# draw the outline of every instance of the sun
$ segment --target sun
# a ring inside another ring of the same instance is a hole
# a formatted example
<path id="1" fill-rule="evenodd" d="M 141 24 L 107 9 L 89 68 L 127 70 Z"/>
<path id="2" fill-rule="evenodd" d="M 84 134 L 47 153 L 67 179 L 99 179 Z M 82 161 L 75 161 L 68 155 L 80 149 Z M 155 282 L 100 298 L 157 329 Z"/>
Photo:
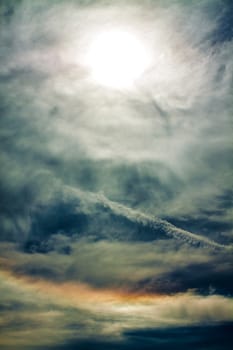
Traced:
<path id="1" fill-rule="evenodd" d="M 91 45 L 88 54 L 88 62 L 93 80 L 99 84 L 114 88 L 124 88 L 132 86 L 135 81 L 140 77 L 148 66 L 149 62 L 149 58 L 147 53 L 141 42 L 131 33 L 125 31 L 111 30 L 113 31 L 103 32 L 96 36 Z"/>

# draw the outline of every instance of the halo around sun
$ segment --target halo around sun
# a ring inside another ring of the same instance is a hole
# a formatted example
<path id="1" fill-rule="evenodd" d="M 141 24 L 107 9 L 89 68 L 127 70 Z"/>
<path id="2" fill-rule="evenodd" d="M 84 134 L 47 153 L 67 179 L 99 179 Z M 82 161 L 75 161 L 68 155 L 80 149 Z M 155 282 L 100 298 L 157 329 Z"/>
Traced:
<path id="1" fill-rule="evenodd" d="M 113 30 L 112 31 L 104 32 L 96 36 L 91 45 L 88 54 L 88 62 L 93 80 L 102 85 L 114 88 L 119 88 L 130 87 L 143 73 L 149 65 L 149 57 L 142 43 L 134 36 L 128 32 Z"/>

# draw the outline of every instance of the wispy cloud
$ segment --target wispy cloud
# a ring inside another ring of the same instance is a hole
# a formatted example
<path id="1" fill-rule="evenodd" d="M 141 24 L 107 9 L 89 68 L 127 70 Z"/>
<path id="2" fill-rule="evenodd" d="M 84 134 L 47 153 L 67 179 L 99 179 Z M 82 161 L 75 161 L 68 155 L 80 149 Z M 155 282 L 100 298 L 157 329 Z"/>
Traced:
<path id="1" fill-rule="evenodd" d="M 1 144 L 0 207 L 0 251 L 3 274 L 1 278 L 2 344 L 13 348 L 17 338 L 18 348 L 27 346 L 50 346 L 74 338 L 117 337 L 123 340 L 125 332 L 145 328 L 189 325 L 232 320 L 232 219 L 233 154 L 232 133 L 232 56 L 233 52 L 232 5 L 228 0 L 184 1 L 56 1 L 8 1 L 2 0 L 0 7 L 0 140 Z M 93 80 L 87 58 L 88 49 L 98 32 L 117 29 L 129 31 L 142 42 L 150 57 L 150 65 L 131 88 L 117 89 L 104 87 Z"/>

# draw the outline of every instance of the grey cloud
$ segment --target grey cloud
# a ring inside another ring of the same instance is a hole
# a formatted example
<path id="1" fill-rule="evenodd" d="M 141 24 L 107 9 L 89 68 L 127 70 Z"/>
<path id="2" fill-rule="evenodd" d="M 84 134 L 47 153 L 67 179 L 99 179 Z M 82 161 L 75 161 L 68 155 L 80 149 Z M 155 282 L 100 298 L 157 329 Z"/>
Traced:
<path id="1" fill-rule="evenodd" d="M 194 106 L 193 110 L 177 111 L 176 101 L 171 99 L 174 106 L 167 106 L 166 95 L 159 102 L 155 96 L 157 92 L 150 93 L 147 104 L 151 105 L 151 98 L 155 100 L 154 104 L 159 107 L 154 109 L 146 106 L 139 93 L 136 96 L 137 106 L 140 106 L 142 113 L 138 114 L 138 110 L 127 103 L 128 96 L 116 93 L 108 94 L 104 92 L 98 92 L 94 89 L 86 89 L 84 94 L 71 80 L 65 81 L 65 74 L 55 73 L 57 74 L 44 73 L 44 79 L 37 83 L 36 63 L 33 68 L 34 75 L 30 85 L 30 91 L 26 88 L 23 93 L 19 87 L 26 78 L 26 87 L 30 81 L 24 74 L 14 88 L 17 92 L 18 101 L 22 101 L 23 111 L 19 114 L 26 112 L 27 117 L 20 120 L 28 131 L 26 135 L 22 134 L 21 142 L 16 144 L 17 150 L 21 149 L 25 152 L 32 142 L 29 133 L 33 138 L 33 152 L 37 159 L 43 158 L 45 162 L 58 162 L 62 158 L 69 167 L 66 160 L 77 161 L 79 152 L 87 152 L 91 158 L 99 158 L 103 152 L 103 157 L 119 157 L 134 158 L 134 154 L 140 159 L 152 155 L 163 163 L 171 165 L 180 177 L 180 171 L 186 174 L 189 170 L 190 164 L 186 156 L 180 155 L 180 148 L 191 149 L 190 152 L 196 152 L 196 165 L 202 177 L 207 180 L 208 175 L 202 172 L 206 159 L 202 159 L 203 147 L 197 152 L 197 144 L 203 136 L 207 141 L 209 137 L 206 133 L 206 126 L 220 130 L 215 117 L 216 108 L 220 109 L 225 103 L 225 98 L 228 94 L 231 67 L 229 62 L 231 46 L 210 58 L 214 65 L 218 68 L 218 60 L 223 61 L 228 67 L 225 71 L 225 80 L 216 83 L 214 87 L 210 86 L 211 91 L 206 91 L 193 102 Z M 169 119 L 169 127 L 174 135 L 169 135 L 169 139 L 165 137 L 158 137 L 163 130 L 163 116 L 156 116 L 161 110 Z M 51 110 L 67 115 L 62 119 L 56 117 L 52 119 L 50 115 Z M 207 72 L 205 84 L 211 84 L 212 77 L 215 73 L 215 67 L 212 72 Z M 218 95 L 214 112 L 209 110 L 215 95 L 217 89 Z M 227 131 L 223 130 L 217 137 L 227 142 Z M 56 91 L 56 88 L 65 87 L 68 82 L 70 93 L 63 91 Z M 199 119 L 200 107 L 202 114 L 211 114 L 211 118 L 204 117 L 205 121 Z M 133 129 L 130 133 L 122 133 L 121 127 Z M 192 137 L 191 142 L 184 139 L 184 133 Z M 46 129 L 42 134 L 38 130 L 46 123 Z M 114 110 L 110 107 L 114 103 L 120 106 Z M 201 71 L 195 79 L 205 76 Z M 121 125 L 116 125 L 115 120 L 120 118 Z M 57 98 L 56 94 L 65 96 L 62 100 Z M 38 89 L 42 94 L 38 100 L 37 95 Z M 185 177 L 184 181 L 193 181 L 189 178 Z M 203 103 L 207 111 L 203 113 Z M 204 135 L 199 134 L 199 130 L 203 132 L 204 125 Z M 100 122 L 104 115 L 105 123 Z M 11 105 L 15 105 L 15 95 L 13 95 L 14 101 Z M 151 117 L 145 119 L 145 113 Z M 18 113 L 18 104 L 16 110 L 13 114 Z M 100 102 L 104 96 L 104 104 Z M 8 96 L 11 96 L 11 86 Z M 35 118 L 36 110 L 39 115 Z M 194 87 L 190 82 L 191 90 Z M 46 80 L 46 74 L 50 78 Z M 142 138 L 142 127 L 144 132 Z M 76 83 L 79 84 L 79 77 Z M 208 148 L 204 153 L 208 152 Z"/>
<path id="2" fill-rule="evenodd" d="M 232 80 L 232 42 L 228 40 L 217 48 L 208 38 L 217 30 L 219 22 L 199 5 L 190 4 L 194 10 L 188 21 L 186 15 L 191 9 L 175 2 L 173 6 L 162 7 L 158 4 L 155 13 L 151 4 L 146 8 L 128 6 L 123 19 L 139 25 L 147 43 L 153 42 L 157 62 L 132 92 L 107 91 L 90 83 L 77 51 L 84 49 L 89 30 L 98 28 L 100 21 L 113 13 L 119 20 L 119 9 L 110 6 L 101 13 L 101 4 L 96 8 L 83 8 L 76 11 L 79 5 L 72 2 L 67 7 L 61 2 L 54 2 L 50 5 L 45 1 L 41 6 L 22 1 L 7 24 L 1 38 L 7 47 L 2 56 L 3 64 L 1 69 L 2 119 L 1 136 L 2 140 L 1 239 L 19 242 L 26 253 L 34 253 L 29 266 L 19 264 L 18 271 L 54 279 L 63 279 L 69 266 L 69 277 L 82 278 L 96 284 L 114 283 L 113 270 L 121 275 L 120 269 L 114 265 L 105 272 L 106 266 L 101 259 L 101 243 L 90 243 L 90 251 L 82 257 L 80 268 L 73 260 L 77 244 L 71 240 L 87 236 L 95 240 L 110 240 L 109 250 L 114 252 L 114 243 L 118 247 L 118 241 L 139 241 L 143 242 L 166 238 L 178 240 L 175 246 L 182 251 L 182 244 L 187 243 L 197 247 L 207 246 L 221 248 L 226 244 L 232 244 L 230 202 L 232 182 L 231 170 L 232 154 L 230 119 L 231 115 L 230 95 Z M 83 268 L 89 255 L 100 260 L 99 274 L 95 277 L 96 272 L 92 264 L 86 276 Z M 83 38 L 84 42 L 75 41 L 85 29 L 87 33 Z M 47 20 L 44 29 L 38 28 L 38 22 Z M 153 278 L 153 274 L 148 275 L 143 272 L 140 279 Z M 93 17 L 100 13 L 99 19 L 90 27 Z M 224 196 L 229 196 L 229 206 L 225 206 L 226 200 Z M 158 49 L 165 55 L 159 60 Z M 54 262 L 59 254 L 61 263 Z M 62 24 L 66 25 L 66 31 L 61 31 Z M 171 220 L 176 226 L 169 224 L 165 219 Z M 161 274 L 171 273 L 162 269 Z M 84 21 L 84 12 L 89 14 Z M 16 32 L 19 42 L 15 42 Z"/>
<path id="3" fill-rule="evenodd" d="M 0 138 L 1 146 L 0 227 L 0 251 L 3 276 L 1 282 L 1 308 L 4 331 L 3 345 L 13 347 L 16 336 L 23 350 L 26 345 L 34 348 L 35 341 L 44 348 L 75 337 L 81 334 L 89 338 L 99 336 L 122 336 L 126 330 L 152 327 L 232 320 L 232 298 L 212 294 L 232 295 L 232 220 L 232 111 L 232 2 L 227 0 L 185 1 L 47 1 L 23 1 L 2 1 L 0 7 Z M 91 80 L 90 71 L 85 61 L 85 53 L 94 36 L 100 29 L 108 30 L 112 25 L 134 31 L 150 50 L 153 63 L 131 90 L 112 90 L 99 86 Z M 65 283 L 75 284 L 81 281 L 100 290 L 107 288 L 130 293 L 163 294 L 179 293 L 172 299 L 153 305 L 116 304 L 95 306 L 99 310 L 88 310 L 56 300 L 56 295 L 47 301 L 33 286 L 49 282 L 61 291 Z M 29 278 L 33 289 L 19 282 Z M 186 292 L 191 288 L 201 295 Z M 13 280 L 5 276 L 10 270 Z"/>
<path id="4" fill-rule="evenodd" d="M 61 283 L 68 281 L 82 282 L 100 288 L 114 288 L 129 291 L 133 293 L 158 293 L 167 294 L 187 291 L 191 288 L 203 293 L 209 293 L 211 287 L 217 292 L 224 295 L 232 294 L 233 287 L 229 280 L 232 273 L 231 252 L 215 251 L 209 248 L 197 248 L 186 245 L 181 246 L 174 240 L 159 240 L 152 242 L 129 242 L 102 240 L 98 240 L 94 237 L 80 238 L 76 236 L 68 237 L 60 234 L 51 236 L 47 241 L 31 242 L 29 253 L 25 253 L 15 247 L 9 248 L 1 243 L 1 254 L 4 258 L 2 267 L 9 268 L 19 276 L 30 276 L 34 279 L 41 278 Z"/>
<path id="5" fill-rule="evenodd" d="M 54 65 L 55 56 L 60 52 L 64 52 L 64 47 L 57 43 L 56 36 L 63 35 L 73 43 L 76 19 L 75 4 L 71 2 L 64 14 L 64 4 L 53 2 L 51 11 L 47 13 L 47 4 L 24 6 L 23 1 L 19 8 L 20 13 L 24 13 L 23 21 L 19 19 L 19 14 L 14 14 L 18 19 L 12 22 L 12 31 L 5 32 L 6 37 L 14 36 L 16 29 L 22 34 L 23 46 L 16 49 L 13 43 L 6 52 L 4 70 L 11 69 L 10 78 L 5 78 L 2 90 L 5 99 L 3 129 L 5 156 L 5 161 L 10 163 L 13 171 L 21 168 L 19 163 L 12 164 L 9 158 L 20 158 L 20 163 L 29 163 L 28 171 L 21 169 L 22 177 L 28 176 L 28 172 L 38 173 L 38 168 L 50 169 L 58 177 L 90 187 L 95 191 L 103 190 L 111 194 L 109 188 L 114 187 L 114 197 L 128 197 L 128 193 L 121 190 L 118 177 L 113 169 L 110 178 L 102 177 L 100 169 L 103 165 L 99 158 L 106 158 L 105 163 L 109 162 L 109 158 L 139 161 L 149 158 L 156 168 L 165 167 L 175 175 L 160 190 L 164 175 L 158 172 L 152 175 L 156 179 L 151 184 L 155 190 L 150 189 L 152 200 L 143 201 L 134 188 L 129 195 L 132 199 L 131 205 L 142 207 L 144 211 L 149 207 L 160 215 L 165 211 L 167 215 L 180 207 L 180 203 L 184 203 L 179 211 L 197 210 L 199 203 L 195 205 L 197 190 L 199 194 L 198 202 L 204 201 L 203 196 L 212 199 L 231 185 L 231 175 L 229 171 L 230 157 L 226 156 L 226 162 L 213 171 L 212 161 L 205 158 L 212 152 L 212 159 L 219 157 L 219 148 L 222 148 L 221 159 L 227 147 L 231 153 L 229 123 L 230 107 L 228 102 L 231 82 L 231 59 L 232 45 L 230 41 L 215 52 L 211 48 L 209 42 L 204 40 L 207 31 L 210 35 L 217 24 L 214 18 L 198 4 L 189 20 L 190 32 L 186 30 L 187 23 L 185 15 L 189 8 L 177 3 L 172 7 L 176 14 L 180 14 L 179 30 L 171 35 L 172 25 L 176 25 L 173 19 L 165 34 L 166 41 L 158 43 L 164 50 L 176 34 L 177 43 L 182 44 L 182 35 L 191 36 L 186 59 L 177 56 L 177 74 L 174 85 L 175 91 L 171 91 L 160 82 L 152 81 L 148 93 L 142 86 L 133 98 L 128 93 L 108 92 L 88 86 L 80 76 L 74 63 L 67 61 L 69 55 L 62 60 L 57 59 Z M 159 12 L 161 18 L 156 17 L 157 31 L 164 33 L 163 22 L 174 18 L 168 7 Z M 62 35 L 54 18 L 65 21 L 72 12 L 68 26 L 70 31 Z M 36 25 L 38 16 L 49 19 L 42 35 L 37 37 L 37 29 Z M 156 32 L 156 26 L 145 11 L 145 18 L 149 20 L 144 32 L 148 34 L 148 26 Z M 86 167 L 81 158 L 80 153 L 87 155 L 89 164 L 94 157 L 93 166 Z M 193 31 L 195 24 L 200 31 L 195 32 L 195 45 L 192 49 Z M 22 65 L 21 55 L 25 45 L 23 60 L 27 59 L 27 70 Z M 144 184 L 148 182 L 142 173 L 142 192 L 146 193 Z M 195 62 L 196 75 L 192 74 L 193 67 L 191 57 Z M 14 127 L 17 122 L 17 138 L 14 140 Z M 33 45 L 34 40 L 45 47 L 42 51 L 37 44 Z M 158 77 L 155 66 L 151 79 Z M 223 181 L 222 177 L 223 171 L 229 173 Z M 134 184 L 134 178 L 129 173 L 129 181 Z M 31 29 L 28 35 L 24 34 L 27 27 Z M 143 17 L 137 20 L 144 26 Z M 45 40 L 52 35 L 49 45 Z M 166 135 L 165 130 L 171 130 L 172 134 Z M 170 75 L 162 77 L 169 82 Z M 78 25 L 76 34 L 77 37 L 81 26 Z M 16 70 L 10 68 L 11 64 L 16 65 Z M 118 11 L 110 6 L 108 11 Z M 199 191 L 201 182 L 203 197 Z M 130 17 L 130 6 L 126 12 Z M 165 61 L 170 59 L 168 51 Z M 107 170 L 111 166 L 111 162 L 106 165 Z M 199 14 L 207 21 L 200 20 Z M 10 175 L 10 169 L 4 172 Z M 210 53 L 203 50 L 203 45 Z M 200 41 L 204 44 L 199 48 Z M 212 181 L 208 183 L 211 175 Z M 34 20 L 28 19 L 35 16 Z"/>
<path id="6" fill-rule="evenodd" d="M 30 211 L 30 218 L 29 239 L 43 239 L 52 234 L 63 232 L 70 235 L 76 234 L 82 236 L 95 236 L 99 239 L 103 239 L 132 241 L 152 241 L 159 238 L 166 239 L 170 237 L 197 246 L 209 246 L 215 248 L 224 249 L 224 246 L 205 237 L 178 228 L 166 221 L 157 218 L 126 206 L 109 200 L 102 194 L 96 194 L 88 192 L 83 192 L 76 188 L 66 187 L 65 191 L 59 193 L 60 197 L 55 194 L 52 201 L 48 204 L 35 206 L 35 209 Z"/>

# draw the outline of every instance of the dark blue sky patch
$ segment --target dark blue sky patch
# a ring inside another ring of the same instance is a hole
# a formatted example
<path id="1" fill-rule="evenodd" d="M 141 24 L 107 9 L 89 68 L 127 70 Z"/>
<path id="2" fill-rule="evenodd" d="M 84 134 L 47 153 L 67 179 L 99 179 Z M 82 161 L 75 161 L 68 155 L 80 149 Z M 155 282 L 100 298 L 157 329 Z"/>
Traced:
<path id="1" fill-rule="evenodd" d="M 216 45 L 217 44 L 223 44 L 232 40 L 233 36 L 233 4 L 231 0 L 223 0 L 220 4 L 218 10 L 219 8 L 219 12 L 215 15 L 217 15 L 218 19 L 217 29 L 215 31 L 212 35 L 212 44 Z"/>

